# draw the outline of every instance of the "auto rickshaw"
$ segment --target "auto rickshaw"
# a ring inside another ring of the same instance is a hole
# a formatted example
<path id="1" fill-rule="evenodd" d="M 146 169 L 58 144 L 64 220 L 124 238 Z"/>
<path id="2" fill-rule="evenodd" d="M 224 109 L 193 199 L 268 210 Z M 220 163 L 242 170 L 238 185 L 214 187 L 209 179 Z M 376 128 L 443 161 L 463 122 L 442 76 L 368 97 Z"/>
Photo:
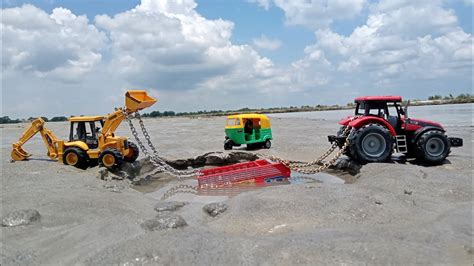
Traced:
<path id="1" fill-rule="evenodd" d="M 258 114 L 241 114 L 237 115 L 232 115 L 227 117 L 225 129 L 226 136 L 224 143 L 224 150 L 231 150 L 235 146 L 239 146 L 246 144 L 248 148 L 254 148 L 263 147 L 268 149 L 271 147 L 272 133 L 269 119 L 266 115 Z"/>

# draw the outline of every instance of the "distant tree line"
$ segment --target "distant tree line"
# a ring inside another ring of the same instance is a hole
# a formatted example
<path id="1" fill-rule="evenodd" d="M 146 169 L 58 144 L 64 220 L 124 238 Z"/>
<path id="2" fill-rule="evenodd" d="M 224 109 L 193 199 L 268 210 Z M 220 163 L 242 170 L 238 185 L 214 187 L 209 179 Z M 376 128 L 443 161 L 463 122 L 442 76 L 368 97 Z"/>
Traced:
<path id="1" fill-rule="evenodd" d="M 219 116 L 243 113 L 275 113 L 294 112 L 317 111 L 332 110 L 349 109 L 355 107 L 352 102 L 344 106 L 336 105 L 320 105 L 312 106 L 308 105 L 284 107 L 258 108 L 249 108 L 247 107 L 236 110 L 213 110 L 207 111 L 207 110 L 192 112 L 179 112 L 177 113 L 173 111 L 154 111 L 142 114 L 143 117 L 149 117 L 153 118 L 158 117 L 171 117 L 194 116 Z M 450 94 L 446 96 L 438 95 L 429 96 L 427 99 L 433 103 L 427 103 L 420 100 L 412 100 L 413 105 L 439 104 L 470 103 L 474 103 L 474 95 L 468 93 L 464 93 L 457 96 Z M 12 119 L 7 116 L 0 117 L 0 124 L 6 124 L 26 122 L 36 119 L 36 117 L 31 117 L 27 119 Z M 49 119 L 46 116 L 41 118 L 46 122 L 56 122 L 67 121 L 69 118 L 62 116 L 56 116 Z"/>
<path id="2" fill-rule="evenodd" d="M 8 116 L 2 116 L 4 117 L 0 117 L 0 124 L 11 124 L 16 123 L 33 121 L 34 120 L 38 118 L 36 117 L 30 117 L 27 119 L 12 119 Z M 46 117 L 40 117 L 46 122 L 57 122 L 68 121 L 68 118 L 63 116 L 56 116 L 49 119 Z"/>

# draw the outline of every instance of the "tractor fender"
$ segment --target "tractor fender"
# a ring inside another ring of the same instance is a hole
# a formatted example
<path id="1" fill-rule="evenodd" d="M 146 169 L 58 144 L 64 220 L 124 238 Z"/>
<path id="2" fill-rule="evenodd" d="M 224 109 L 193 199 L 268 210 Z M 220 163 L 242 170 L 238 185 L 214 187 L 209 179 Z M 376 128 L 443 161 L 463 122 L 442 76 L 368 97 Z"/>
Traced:
<path id="1" fill-rule="evenodd" d="M 421 135 L 428 131 L 434 130 L 438 130 L 444 132 L 446 132 L 443 128 L 434 126 L 427 126 L 420 128 L 414 132 L 413 137 L 411 141 L 413 142 L 411 143 L 416 143 Z"/>
<path id="2" fill-rule="evenodd" d="M 379 124 L 385 127 L 390 131 L 391 135 L 395 137 L 396 136 L 396 132 L 392 126 L 385 120 L 379 117 L 370 117 L 364 116 L 366 117 L 361 117 L 354 120 L 348 123 L 348 125 L 354 128 L 358 129 L 365 125 L 373 123 L 375 124 Z"/>
<path id="3" fill-rule="evenodd" d="M 85 151 L 89 150 L 89 148 L 87 144 L 81 141 L 74 141 L 70 142 L 65 142 L 64 145 L 66 147 L 77 147 Z"/>

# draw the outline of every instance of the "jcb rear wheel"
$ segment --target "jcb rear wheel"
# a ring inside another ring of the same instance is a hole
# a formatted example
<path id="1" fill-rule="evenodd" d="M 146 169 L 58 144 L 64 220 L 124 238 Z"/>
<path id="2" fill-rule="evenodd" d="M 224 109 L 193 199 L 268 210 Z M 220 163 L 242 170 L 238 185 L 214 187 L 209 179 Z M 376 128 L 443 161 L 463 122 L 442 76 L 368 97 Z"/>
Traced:
<path id="1" fill-rule="evenodd" d="M 139 149 L 137 145 L 132 142 L 128 141 L 128 145 L 130 150 L 129 154 L 126 154 L 128 155 L 124 157 L 125 161 L 132 163 L 136 161 L 136 160 L 139 156 Z"/>
<path id="2" fill-rule="evenodd" d="M 88 166 L 88 160 L 87 153 L 83 150 L 77 147 L 69 147 L 65 149 L 63 156 L 63 162 L 65 165 L 69 165 L 82 169 L 86 169 Z"/>
<path id="3" fill-rule="evenodd" d="M 113 148 L 110 148 L 105 150 L 101 153 L 99 157 L 99 161 L 100 165 L 112 170 L 119 168 L 122 164 L 124 160 L 123 156 L 118 150 Z"/>

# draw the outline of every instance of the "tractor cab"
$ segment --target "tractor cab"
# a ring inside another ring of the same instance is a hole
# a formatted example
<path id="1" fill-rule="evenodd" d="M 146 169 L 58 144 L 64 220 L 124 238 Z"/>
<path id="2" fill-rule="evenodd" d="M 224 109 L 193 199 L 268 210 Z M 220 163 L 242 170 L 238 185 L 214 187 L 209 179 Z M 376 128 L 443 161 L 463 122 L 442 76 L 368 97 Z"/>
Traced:
<path id="1" fill-rule="evenodd" d="M 89 148 L 92 149 L 98 148 L 99 142 L 99 134 L 101 130 L 104 125 L 104 116 L 80 116 L 76 117 L 72 117 L 69 119 L 71 123 L 70 128 L 69 142 L 80 141 L 86 143 Z"/>
<path id="2" fill-rule="evenodd" d="M 402 126 L 402 120 L 404 120 L 406 115 L 404 110 L 401 105 L 403 99 L 399 96 L 387 96 L 375 97 L 360 97 L 355 99 L 356 106 L 355 113 L 356 117 L 368 116 L 372 116 L 381 118 L 385 120 L 397 131 L 401 130 Z"/>

